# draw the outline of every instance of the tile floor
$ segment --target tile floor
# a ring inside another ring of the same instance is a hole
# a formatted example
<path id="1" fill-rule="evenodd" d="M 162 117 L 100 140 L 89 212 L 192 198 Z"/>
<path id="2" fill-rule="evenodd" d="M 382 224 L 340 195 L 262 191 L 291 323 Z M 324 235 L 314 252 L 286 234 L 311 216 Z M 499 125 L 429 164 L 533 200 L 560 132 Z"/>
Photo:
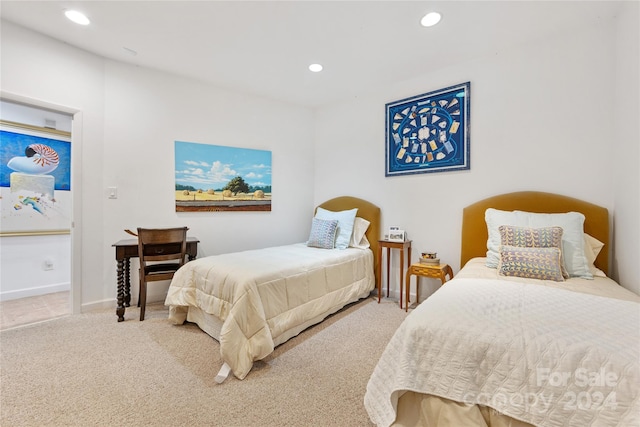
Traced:
<path id="1" fill-rule="evenodd" d="M 68 291 L 37 296 L 0 302 L 0 330 L 9 329 L 15 327 L 38 322 L 70 314 L 70 295 Z"/>

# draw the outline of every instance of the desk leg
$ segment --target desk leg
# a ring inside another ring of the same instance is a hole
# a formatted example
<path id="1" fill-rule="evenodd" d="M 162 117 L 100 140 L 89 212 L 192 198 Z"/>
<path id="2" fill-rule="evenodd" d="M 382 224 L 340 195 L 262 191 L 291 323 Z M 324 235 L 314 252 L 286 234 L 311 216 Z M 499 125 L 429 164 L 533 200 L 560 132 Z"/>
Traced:
<path id="1" fill-rule="evenodd" d="M 130 307 L 131 296 L 130 287 L 130 260 L 131 259 L 127 258 L 125 259 L 124 268 L 125 279 L 124 286 L 124 306 L 126 307 Z"/>
<path id="2" fill-rule="evenodd" d="M 124 260 L 117 260 L 117 306 L 116 313 L 118 317 L 118 322 L 124 321 L 124 315 L 125 311 L 124 302 Z"/>

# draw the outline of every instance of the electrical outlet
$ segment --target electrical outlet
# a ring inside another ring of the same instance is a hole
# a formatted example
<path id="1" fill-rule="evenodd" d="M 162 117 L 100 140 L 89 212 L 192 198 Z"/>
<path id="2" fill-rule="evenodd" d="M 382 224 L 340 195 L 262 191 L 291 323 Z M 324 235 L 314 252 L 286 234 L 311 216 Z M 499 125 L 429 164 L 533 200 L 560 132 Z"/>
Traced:
<path id="1" fill-rule="evenodd" d="M 54 265 L 53 260 L 49 259 L 45 259 L 44 263 L 43 264 L 43 269 L 46 270 L 52 270 L 54 269 Z"/>

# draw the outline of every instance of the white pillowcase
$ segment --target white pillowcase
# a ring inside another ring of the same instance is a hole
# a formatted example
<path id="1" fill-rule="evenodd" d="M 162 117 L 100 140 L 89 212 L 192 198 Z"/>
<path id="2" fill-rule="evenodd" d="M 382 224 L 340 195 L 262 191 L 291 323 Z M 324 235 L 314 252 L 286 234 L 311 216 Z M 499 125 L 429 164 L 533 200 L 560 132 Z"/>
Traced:
<path id="1" fill-rule="evenodd" d="M 604 246 L 604 244 L 592 236 L 584 232 L 585 256 L 587 260 L 590 272 L 593 276 L 606 277 L 606 274 L 595 266 L 594 263 L 598 255 Z"/>
<path id="2" fill-rule="evenodd" d="M 335 248 L 340 249 L 344 249 L 348 248 L 352 233 L 356 215 L 357 213 L 357 208 L 336 212 L 331 211 L 318 207 L 316 211 L 316 218 L 328 220 L 338 220 L 338 232 L 335 243 Z"/>
<path id="3" fill-rule="evenodd" d="M 572 212 L 557 214 L 534 213 L 519 211 L 503 211 L 491 208 L 485 210 L 485 219 L 488 231 L 487 252 L 486 266 L 497 269 L 499 258 L 499 250 L 501 239 L 498 228 L 502 225 L 537 228 L 558 226 L 563 228 L 562 243 L 563 260 L 566 270 L 571 277 L 593 278 L 585 255 L 584 234 L 584 215 L 577 212 Z"/>
<path id="4" fill-rule="evenodd" d="M 367 249 L 370 247 L 370 243 L 367 238 L 365 234 L 370 224 L 370 222 L 360 217 L 356 217 L 354 223 L 353 231 L 349 245 L 351 247 L 362 249 Z"/>

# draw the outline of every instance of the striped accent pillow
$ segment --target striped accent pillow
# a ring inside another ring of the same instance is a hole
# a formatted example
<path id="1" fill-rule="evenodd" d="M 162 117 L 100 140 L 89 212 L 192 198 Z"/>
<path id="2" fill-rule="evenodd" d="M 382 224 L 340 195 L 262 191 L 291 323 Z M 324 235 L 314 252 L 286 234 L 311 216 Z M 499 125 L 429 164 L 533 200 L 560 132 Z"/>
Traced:
<path id="1" fill-rule="evenodd" d="M 306 246 L 327 249 L 332 249 L 334 248 L 338 224 L 338 220 L 326 220 L 313 217 L 312 224 L 309 238 Z"/>
<path id="2" fill-rule="evenodd" d="M 501 245 L 499 253 L 498 275 L 544 280 L 560 281 L 564 281 L 564 277 L 562 271 L 561 250 L 556 247 L 543 248 L 541 247 L 520 247 L 505 245 Z"/>
<path id="3" fill-rule="evenodd" d="M 522 227 L 517 226 L 501 225 L 499 229 L 501 240 L 501 245 L 521 247 L 532 248 L 558 248 L 561 253 L 561 264 L 562 274 L 564 278 L 568 278 L 569 275 L 564 265 L 564 261 L 562 258 L 562 241 L 563 231 L 562 227 L 555 226 L 538 228 Z"/>

